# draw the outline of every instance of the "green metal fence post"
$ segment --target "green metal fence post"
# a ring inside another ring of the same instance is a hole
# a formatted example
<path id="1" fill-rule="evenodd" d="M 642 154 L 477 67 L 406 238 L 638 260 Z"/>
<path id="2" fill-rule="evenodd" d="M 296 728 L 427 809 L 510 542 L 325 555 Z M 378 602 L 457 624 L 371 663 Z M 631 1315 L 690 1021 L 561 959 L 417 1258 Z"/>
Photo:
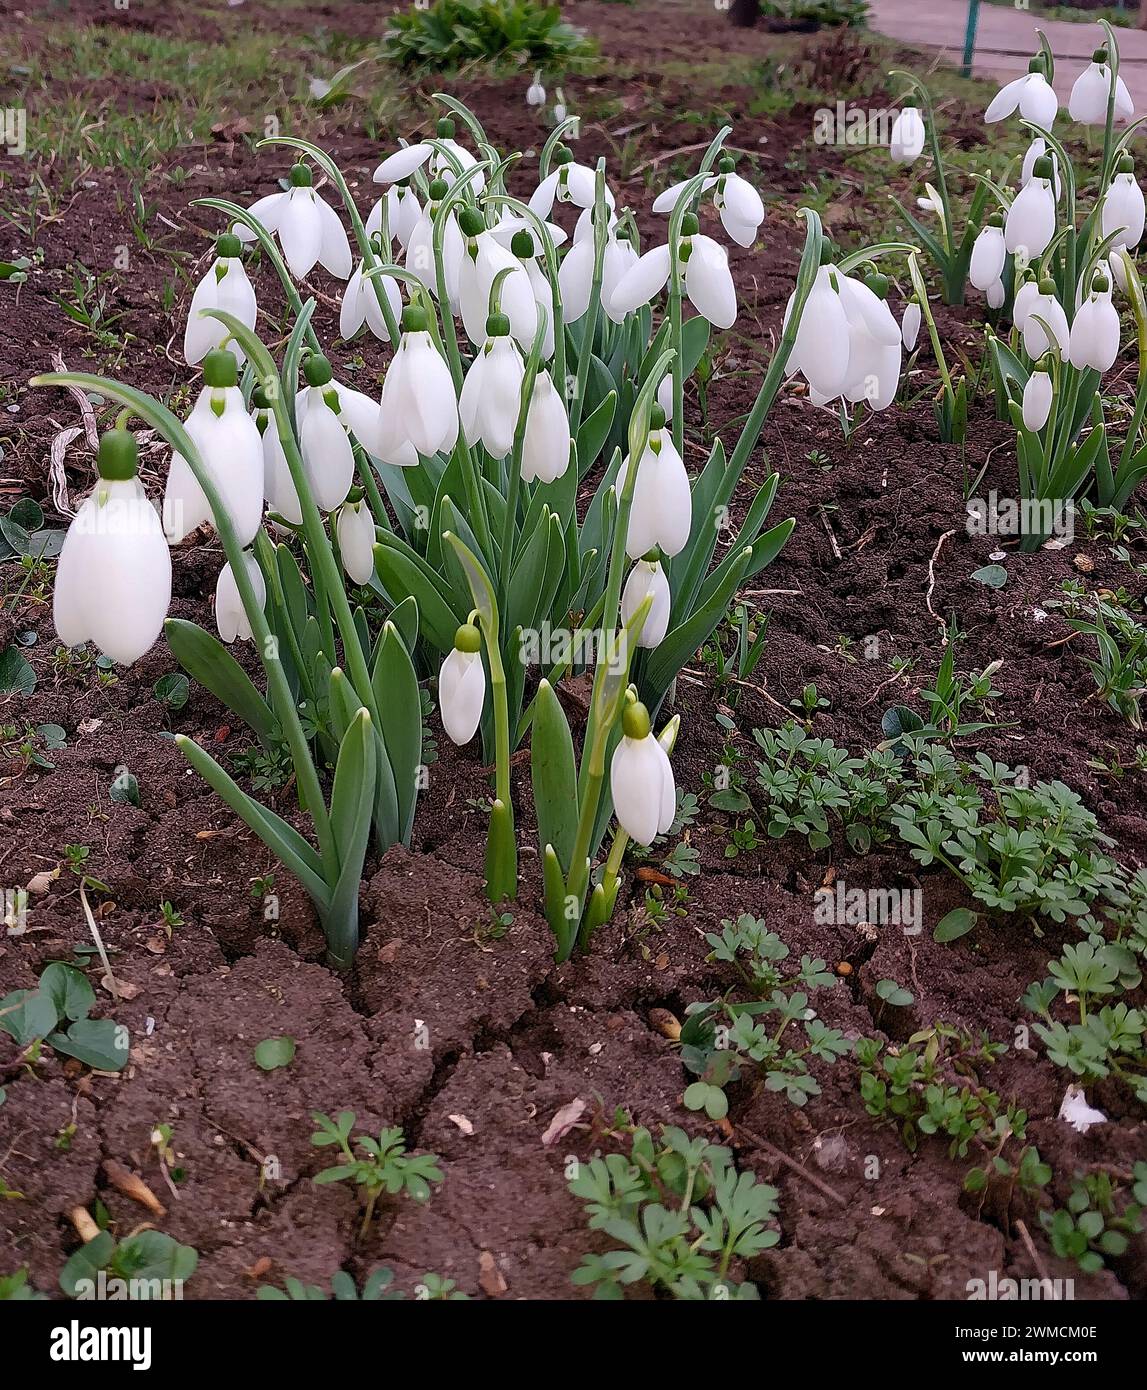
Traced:
<path id="1" fill-rule="evenodd" d="M 965 37 L 962 71 L 965 77 L 972 77 L 973 58 L 980 0 L 969 0 L 969 4 Z"/>

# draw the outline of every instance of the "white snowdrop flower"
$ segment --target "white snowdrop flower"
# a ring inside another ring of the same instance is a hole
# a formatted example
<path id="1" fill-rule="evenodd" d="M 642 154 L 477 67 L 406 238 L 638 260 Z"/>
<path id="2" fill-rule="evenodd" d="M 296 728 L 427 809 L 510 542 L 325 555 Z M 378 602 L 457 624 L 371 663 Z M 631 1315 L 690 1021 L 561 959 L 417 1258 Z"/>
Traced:
<path id="1" fill-rule="evenodd" d="M 407 180 L 419 169 L 429 161 L 434 152 L 433 146 L 425 141 L 410 145 L 403 146 L 381 161 L 374 171 L 372 177 L 373 183 L 388 184 L 400 183 Z"/>
<path id="2" fill-rule="evenodd" d="M 1120 155 L 1115 174 L 1103 200 L 1101 218 L 1102 233 L 1105 238 L 1115 232 L 1112 248 L 1124 247 L 1131 249 L 1137 246 L 1144 232 L 1145 216 L 1144 195 L 1135 178 L 1133 161 L 1129 155 Z"/>
<path id="3" fill-rule="evenodd" d="M 1118 355 L 1120 342 L 1119 315 L 1112 302 L 1110 281 L 1097 273 L 1092 281 L 1092 291 L 1078 310 L 1070 328 L 1069 358 L 1077 369 L 1091 368 L 1102 373 L 1110 369 Z"/>
<path id="4" fill-rule="evenodd" d="M 402 337 L 383 381 L 378 457 L 384 461 L 401 466 L 417 465 L 419 454 L 429 458 L 439 452 L 449 452 L 456 442 L 459 428 L 458 406 L 450 370 L 431 339 L 426 311 L 416 306 L 408 306 L 403 310 Z"/>
<path id="5" fill-rule="evenodd" d="M 474 737 L 480 721 L 485 698 L 485 675 L 481 655 L 481 634 L 472 621 L 458 627 L 454 647 L 442 663 L 438 684 L 438 699 L 444 729 L 452 741 L 459 746 L 465 745 Z"/>
<path id="6" fill-rule="evenodd" d="M 460 212 L 458 225 L 464 239 L 458 279 L 459 306 L 467 335 L 475 347 L 483 344 L 486 337 L 486 321 L 491 309 L 490 298 L 495 279 L 501 271 L 506 271 L 498 286 L 499 310 L 508 317 L 512 336 L 524 350 L 530 350 L 537 327 L 537 303 L 528 273 L 514 254 L 486 227 L 482 213 L 469 205 Z"/>
<path id="7" fill-rule="evenodd" d="M 1069 114 L 1072 120 L 1087 125 L 1105 125 L 1110 91 L 1111 76 L 1106 48 L 1101 47 L 1093 53 L 1091 62 L 1074 81 L 1069 100 Z M 1115 120 L 1130 120 L 1134 114 L 1134 105 L 1122 77 L 1117 77 L 1114 107 Z"/>
<path id="8" fill-rule="evenodd" d="M 1030 182 L 1034 175 L 1036 161 L 1043 157 L 1050 161 L 1051 169 L 1050 178 L 1055 199 L 1058 203 L 1061 193 L 1061 185 L 1058 167 L 1058 159 L 1054 151 L 1048 147 L 1046 140 L 1042 137 L 1036 137 L 1031 142 L 1025 154 L 1021 172 L 1020 184 L 1023 188 Z"/>
<path id="9" fill-rule="evenodd" d="M 636 843 L 647 846 L 671 828 L 676 812 L 676 790 L 672 769 L 667 753 L 652 733 L 648 711 L 639 701 L 632 700 L 627 703 L 623 715 L 623 734 L 611 761 L 610 782 L 615 815 L 620 826 Z"/>
<path id="10" fill-rule="evenodd" d="M 1021 293 L 1027 292 L 1022 302 L 1017 294 L 1014 317 L 1017 326 L 1022 328 L 1025 353 L 1035 362 L 1049 351 L 1054 351 L 1063 358 L 1068 352 L 1070 332 L 1065 313 L 1057 298 L 1054 281 L 1047 279 L 1030 289 L 1025 285 Z M 1052 337 L 1049 341 L 1047 329 L 1051 329 Z"/>
<path id="11" fill-rule="evenodd" d="M 449 158 L 427 140 L 416 144 L 402 147 L 383 160 L 376 168 L 372 177 L 374 182 L 384 184 L 401 182 L 410 178 L 421 166 L 429 164 L 430 178 L 443 180 L 450 186 L 457 176 Z M 457 161 L 462 174 L 479 162 L 475 157 L 454 139 L 455 123 L 451 118 L 442 118 L 437 123 L 436 142 Z M 485 174 L 480 172 L 469 182 L 470 189 L 477 194 L 485 187 Z"/>
<path id="12" fill-rule="evenodd" d="M 902 344 L 901 331 L 884 298 L 887 292 L 887 277 L 876 273 L 866 282 L 839 275 L 840 296 L 849 326 L 848 370 L 842 393 L 849 402 L 867 401 L 874 411 L 886 409 L 894 400 L 899 381 Z"/>
<path id="13" fill-rule="evenodd" d="M 293 525 L 300 525 L 302 521 L 302 509 L 277 428 L 275 417 L 261 388 L 256 386 L 252 395 L 253 419 L 262 441 L 263 471 L 263 489 L 268 508 Z"/>
<path id="14" fill-rule="evenodd" d="M 345 279 L 351 274 L 352 258 L 347 236 L 336 211 L 315 192 L 310 167 L 297 163 L 290 171 L 290 188 L 258 200 L 248 211 L 270 232 L 278 236 L 287 265 L 297 279 L 307 276 L 317 262 L 337 278 Z M 243 242 L 253 241 L 256 235 L 242 223 L 236 223 L 233 233 Z"/>
<path id="15" fill-rule="evenodd" d="M 555 104 L 553 108 L 553 119 L 555 125 L 559 125 L 567 118 L 567 109 L 562 90 L 559 86 L 555 93 Z"/>
<path id="16" fill-rule="evenodd" d="M 532 82 L 527 89 L 526 100 L 527 105 L 535 108 L 544 106 L 546 99 L 546 93 L 545 88 L 542 84 L 540 70 L 536 70 Z"/>
<path id="17" fill-rule="evenodd" d="M 1001 308 L 1006 298 L 1004 282 L 1001 277 L 987 288 L 986 297 L 988 307 L 994 310 Z"/>
<path id="18" fill-rule="evenodd" d="M 923 151 L 926 135 L 924 120 L 918 108 L 907 106 L 900 111 L 893 122 L 890 138 L 890 156 L 895 163 L 912 164 Z"/>
<path id="19" fill-rule="evenodd" d="M 381 236 L 383 229 L 383 207 L 385 202 L 387 212 L 388 231 L 401 248 L 405 249 L 415 228 L 422 216 L 423 210 L 416 194 L 408 184 L 391 184 L 385 194 L 375 203 L 364 227 L 368 237 Z"/>
<path id="20" fill-rule="evenodd" d="M 1108 1118 L 1104 1113 L 1090 1106 L 1087 1102 L 1083 1087 L 1077 1084 L 1071 1084 L 1066 1089 L 1059 1112 L 1059 1118 L 1080 1133 L 1085 1133 L 1094 1125 L 1106 1123 Z"/>
<path id="21" fill-rule="evenodd" d="M 1018 109 L 1022 118 L 1044 129 L 1050 129 L 1058 112 L 1058 98 L 1044 75 L 1042 59 L 1032 58 L 1028 73 L 1005 84 L 989 104 L 984 116 L 985 122 L 991 123 L 1007 117 Z"/>
<path id="22" fill-rule="evenodd" d="M 718 210 L 722 225 L 732 240 L 742 247 L 752 246 L 764 217 L 764 205 L 759 193 L 753 185 L 735 172 L 733 160 L 727 157 L 719 165 L 719 176 L 714 197 L 714 204 Z"/>
<path id="23" fill-rule="evenodd" d="M 547 371 L 541 370 L 536 374 L 527 416 L 522 455 L 522 480 L 527 482 L 537 481 L 548 484 L 565 474 L 570 462 L 571 433 L 566 408 Z"/>
<path id="24" fill-rule="evenodd" d="M 186 421 L 186 430 L 195 443 L 203 465 L 219 491 L 241 545 L 250 545 L 259 529 L 263 507 L 263 450 L 259 432 L 248 413 L 238 385 L 238 366 L 234 353 L 223 349 L 209 351 L 203 362 L 204 385 Z M 213 518 L 205 496 L 184 457 L 173 452 L 163 504 L 164 523 L 173 544 Z"/>
<path id="25" fill-rule="evenodd" d="M 555 349 L 555 320 L 552 287 L 539 259 L 542 252 L 530 231 L 520 225 L 511 232 L 510 252 L 521 264 L 529 281 L 535 304 L 544 310 L 544 325 L 541 352 L 544 360 L 552 359 Z M 500 223 L 491 233 L 501 239 L 509 229 Z"/>
<path id="26" fill-rule="evenodd" d="M 221 640 L 228 645 L 237 640 L 252 640 L 252 631 L 249 618 L 242 602 L 235 577 L 230 563 L 225 563 L 219 574 L 215 594 L 215 621 Z M 264 609 L 266 602 L 266 589 L 263 574 L 253 554 L 245 550 L 243 557 L 245 567 L 256 596 L 260 609 Z"/>
<path id="27" fill-rule="evenodd" d="M 1022 400 L 1022 415 L 1025 428 L 1033 433 L 1042 430 L 1048 419 L 1052 402 L 1053 391 L 1051 378 L 1047 371 L 1039 369 L 1032 372 L 1024 388 Z"/>
<path id="28" fill-rule="evenodd" d="M 336 534 L 342 566 L 353 583 L 366 585 L 374 574 L 374 562 L 373 549 L 376 538 L 374 517 L 369 506 L 355 489 L 339 509 L 336 524 Z"/>
<path id="29" fill-rule="evenodd" d="M 921 327 L 922 317 L 921 307 L 916 300 L 912 298 L 905 307 L 902 318 L 901 329 L 902 341 L 906 350 L 910 352 L 915 349 Z"/>
<path id="30" fill-rule="evenodd" d="M 331 512 L 343 502 L 354 480 L 355 466 L 352 447 L 342 415 L 342 405 L 339 393 L 333 382 L 331 364 L 325 357 L 314 355 L 304 361 L 303 370 L 307 385 L 296 397 L 296 418 L 298 423 L 299 445 L 308 485 L 319 510 Z"/>
<path id="31" fill-rule="evenodd" d="M 493 459 L 503 459 L 511 450 L 519 412 L 524 373 L 524 366 L 519 350 L 509 334 L 509 320 L 505 314 L 491 314 L 487 320 L 487 339 L 467 370 L 458 406 L 463 433 L 468 445 L 473 446 L 480 442 Z"/>
<path id="32" fill-rule="evenodd" d="M 982 228 L 974 241 L 969 270 L 969 280 L 976 289 L 984 292 L 1002 276 L 1006 260 L 1006 251 L 1002 217 L 995 213 Z"/>
<path id="33" fill-rule="evenodd" d="M 554 168 L 538 186 L 528 203 L 529 209 L 543 219 L 548 219 L 555 202 L 568 203 L 583 209 L 592 207 L 595 201 L 596 175 L 592 168 L 575 162 L 567 147 L 560 145 L 553 155 Z M 614 196 L 607 183 L 604 190 L 604 201 L 611 210 L 616 206 Z"/>
<path id="34" fill-rule="evenodd" d="M 694 231 L 683 236 L 679 256 L 684 264 L 684 287 L 686 295 L 696 310 L 714 326 L 723 329 L 731 328 L 736 319 L 737 311 L 736 294 L 725 248 L 712 238 Z M 697 221 L 688 213 L 682 221 L 683 228 L 690 223 L 695 227 Z"/>
<path id="35" fill-rule="evenodd" d="M 228 233 L 218 237 L 215 246 L 215 260 L 196 288 L 191 301 L 184 338 L 184 357 L 189 365 L 197 365 L 211 349 L 220 347 L 229 334 L 225 326 L 216 319 L 200 316 L 202 310 L 225 310 L 253 330 L 258 319 L 255 293 L 240 258 L 241 243 L 235 235 Z M 236 344 L 232 349 L 241 365 L 244 359 L 243 350 Z"/>
<path id="36" fill-rule="evenodd" d="M 339 335 L 346 341 L 350 342 L 366 323 L 374 337 L 384 342 L 389 342 L 389 331 L 372 280 L 378 279 L 396 321 L 401 315 L 401 296 L 395 280 L 389 275 L 364 278 L 364 264 L 360 261 L 347 283 L 341 300 Z"/>
<path id="37" fill-rule="evenodd" d="M 1007 253 L 1021 253 L 1029 263 L 1044 252 L 1054 236 L 1056 215 L 1055 197 L 1050 180 L 1052 172 L 1051 160 L 1045 155 L 1035 161 L 1032 178 L 1018 193 L 1006 213 L 1004 228 L 1004 242 Z"/>
<path id="38" fill-rule="evenodd" d="M 688 475 L 670 434 L 664 429 L 665 419 L 660 407 L 654 406 L 651 412 L 651 428 L 646 445 L 638 461 L 626 540 L 626 552 L 634 561 L 658 547 L 663 554 L 671 557 L 679 553 L 688 541 L 692 519 L 692 499 Z M 634 467 L 632 458 L 627 458 L 624 468 Z"/>
<path id="39" fill-rule="evenodd" d="M 661 566 L 659 552 L 652 552 L 632 566 L 621 596 L 621 618 L 623 625 L 628 623 L 647 596 L 652 596 L 652 604 L 645 619 L 638 642 L 639 647 L 654 649 L 663 641 L 668 629 L 671 606 L 671 594 L 668 580 Z"/>
<path id="40" fill-rule="evenodd" d="M 849 325 L 839 290 L 840 275 L 829 264 L 820 267 L 801 316 L 794 345 L 787 364 L 787 373 L 801 372 L 812 390 L 827 402 L 841 393 L 848 375 Z M 795 292 L 789 298 L 783 318 L 786 328 L 795 300 Z"/>
<path id="41" fill-rule="evenodd" d="M 559 288 L 561 293 L 563 316 L 566 323 L 574 323 L 581 319 L 588 309 L 591 301 L 595 254 L 595 243 L 592 234 L 578 236 L 575 232 L 574 243 L 564 258 L 559 269 Z M 618 313 L 613 302 L 614 293 L 629 273 L 638 263 L 639 258 L 624 228 L 619 232 L 612 225 L 608 230 L 603 254 L 600 303 L 612 321 L 621 323 L 626 313 Z"/>
<path id="42" fill-rule="evenodd" d="M 405 250 L 404 267 L 417 277 L 431 295 L 438 297 L 437 269 L 433 244 L 433 222 L 439 206 L 449 190 L 444 180 L 434 180 L 429 187 L 429 200 L 412 231 Z M 464 240 L 453 209 L 446 216 L 442 232 L 442 253 L 443 273 L 449 308 L 455 313 L 459 309 L 459 281 L 464 250 Z"/>
<path id="43" fill-rule="evenodd" d="M 53 622 L 60 641 L 68 648 L 90 640 L 112 661 L 130 665 L 144 655 L 159 638 L 171 596 L 171 558 L 161 521 L 138 478 L 138 448 L 133 434 L 118 428 L 103 434 L 98 448 L 98 482 L 69 525 L 59 557 L 53 596 Z"/>

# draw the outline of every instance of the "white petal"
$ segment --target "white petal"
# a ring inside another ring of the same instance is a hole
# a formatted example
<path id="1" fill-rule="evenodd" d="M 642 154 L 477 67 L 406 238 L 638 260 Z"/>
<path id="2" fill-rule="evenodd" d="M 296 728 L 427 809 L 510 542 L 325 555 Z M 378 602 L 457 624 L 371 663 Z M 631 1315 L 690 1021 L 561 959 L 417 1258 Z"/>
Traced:
<path id="1" fill-rule="evenodd" d="M 1040 73 L 1029 73 L 1026 78 L 1020 95 L 1019 106 L 1020 115 L 1027 121 L 1049 131 L 1054 122 L 1058 109 L 1058 99 L 1053 89 Z"/>
<path id="2" fill-rule="evenodd" d="M 278 232 L 284 256 L 293 275 L 298 279 L 304 278 L 318 261 L 323 241 L 323 220 L 316 204 L 316 195 L 311 187 L 293 188 L 287 196 L 288 201 L 280 217 Z"/>
<path id="3" fill-rule="evenodd" d="M 671 267 L 669 246 L 665 244 L 643 254 L 632 268 L 617 285 L 610 302 L 611 317 L 617 322 L 656 296 L 668 281 Z"/>
<path id="4" fill-rule="evenodd" d="M 1022 414 L 1025 428 L 1033 432 L 1039 432 L 1046 423 L 1049 416 L 1053 393 L 1050 375 L 1041 371 L 1034 371 L 1029 377 L 1023 392 L 1022 403 Z"/>
<path id="5" fill-rule="evenodd" d="M 726 253 L 721 245 L 708 236 L 694 235 L 691 239 L 691 252 L 685 268 L 685 290 L 692 304 L 714 326 L 723 329 L 732 328 L 737 312 L 736 295 Z"/>
<path id="6" fill-rule="evenodd" d="M 671 598 L 668 580 L 660 563 L 648 563 L 643 560 L 634 565 L 624 587 L 621 600 L 621 617 L 623 624 L 627 624 L 647 596 L 652 595 L 653 601 L 645 620 L 638 643 L 641 647 L 651 649 L 657 647 L 666 635 L 670 616 Z"/>
<path id="7" fill-rule="evenodd" d="M 665 755 L 651 734 L 639 740 L 623 736 L 615 751 L 611 764 L 610 783 L 615 815 L 622 829 L 637 843 L 648 847 L 656 837 L 661 819 L 664 766 L 661 760 Z"/>
<path id="8" fill-rule="evenodd" d="M 567 411 L 561 397 L 556 390 L 548 372 L 542 371 L 536 375 L 523 441 L 522 462 L 522 478 L 526 481 L 552 482 L 565 473 L 570 461 L 571 436 Z"/>
<path id="9" fill-rule="evenodd" d="M 250 216 L 259 222 L 268 233 L 274 233 L 277 229 L 285 208 L 288 195 L 287 191 L 277 191 L 258 200 L 247 210 Z M 248 243 L 255 241 L 255 233 L 243 223 L 237 222 L 231 228 L 232 233 L 238 237 L 241 242 Z"/>
<path id="10" fill-rule="evenodd" d="M 364 500 L 356 506 L 346 505 L 340 508 L 336 524 L 336 532 L 342 564 L 349 577 L 356 583 L 362 585 L 368 583 L 374 572 L 373 547 L 375 543 L 375 527 L 373 515 Z"/>
<path id="11" fill-rule="evenodd" d="M 1085 1133 L 1094 1125 L 1106 1123 L 1108 1118 L 1104 1113 L 1088 1105 L 1082 1085 L 1072 1084 L 1067 1087 L 1059 1112 L 1058 1118 L 1071 1126 L 1079 1133 Z"/>
<path id="12" fill-rule="evenodd" d="M 905 348 L 910 352 L 914 350 L 918 337 L 922 320 L 921 306 L 913 300 L 905 307 L 902 319 L 902 340 Z"/>
<path id="13" fill-rule="evenodd" d="M 229 644 L 238 639 L 252 640 L 252 630 L 248 616 L 243 606 L 231 565 L 224 565 L 218 576 L 215 595 L 215 619 L 221 640 Z M 245 552 L 244 557 L 247 572 L 261 608 L 265 608 L 266 598 L 265 582 L 261 571 L 253 555 Z"/>
<path id="14" fill-rule="evenodd" d="M 1003 229 L 986 225 L 978 235 L 973 246 L 969 272 L 969 280 L 975 288 L 985 291 L 1001 277 L 1005 266 L 1006 254 Z"/>
<path id="15" fill-rule="evenodd" d="M 351 445 L 340 419 L 319 395 L 311 400 L 300 425 L 300 447 L 307 479 L 314 501 L 320 510 L 329 512 L 343 502 L 354 480 L 354 460 Z"/>
<path id="16" fill-rule="evenodd" d="M 321 223 L 321 242 L 318 260 L 329 272 L 339 279 L 345 279 L 351 274 L 352 258 L 348 237 L 336 211 L 316 193 L 314 201 Z"/>
<path id="17" fill-rule="evenodd" d="M 485 696 L 485 676 L 480 653 L 466 653 L 454 648 L 444 659 L 440 672 L 438 686 L 438 698 L 443 725 L 447 734 L 456 745 L 463 746 L 473 738 L 480 722 Z"/>
<path id="18" fill-rule="evenodd" d="M 1029 262 L 1042 254 L 1049 244 L 1055 232 L 1055 201 L 1050 182 L 1034 176 L 1031 181 L 1019 191 L 1006 215 L 1004 233 L 1006 250 L 1010 253 L 1020 252 Z"/>
<path id="19" fill-rule="evenodd" d="M 562 299 L 563 315 L 566 323 L 576 323 L 588 310 L 591 294 L 596 246 L 591 238 L 575 242 L 562 260 L 559 270 L 559 287 Z M 603 300 L 608 303 L 603 282 Z"/>
<path id="20" fill-rule="evenodd" d="M 984 120 L 989 123 L 997 121 L 1011 114 L 1018 107 L 1027 74 L 1007 83 L 992 100 L 985 113 Z"/>
<path id="21" fill-rule="evenodd" d="M 434 154 L 433 146 L 427 143 L 421 143 L 401 148 L 382 161 L 374 171 L 373 181 L 377 183 L 396 182 L 409 177 Z"/>

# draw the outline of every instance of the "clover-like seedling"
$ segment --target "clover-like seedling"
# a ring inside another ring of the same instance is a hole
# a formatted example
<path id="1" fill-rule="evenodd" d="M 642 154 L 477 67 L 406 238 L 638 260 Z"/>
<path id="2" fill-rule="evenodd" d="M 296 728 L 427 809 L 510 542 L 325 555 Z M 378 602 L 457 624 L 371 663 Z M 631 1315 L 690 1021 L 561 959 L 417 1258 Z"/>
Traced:
<path id="1" fill-rule="evenodd" d="M 394 1195 L 404 1193 L 419 1203 L 427 1201 L 431 1194 L 431 1184 L 441 1183 L 444 1177 L 435 1154 L 408 1154 L 401 1128 L 384 1128 L 377 1139 L 360 1134 L 350 1140 L 356 1117 L 353 1111 L 343 1110 L 334 1118 L 319 1112 L 312 1112 L 312 1118 L 317 1128 L 310 1141 L 316 1147 L 338 1146 L 346 1161 L 323 1170 L 314 1177 L 314 1182 L 321 1185 L 350 1181 L 361 1188 L 364 1202 L 364 1215 L 360 1235 L 364 1236 L 369 1228 L 378 1200 L 383 1194 Z M 355 1156 L 355 1146 L 362 1152 L 362 1157 Z"/>

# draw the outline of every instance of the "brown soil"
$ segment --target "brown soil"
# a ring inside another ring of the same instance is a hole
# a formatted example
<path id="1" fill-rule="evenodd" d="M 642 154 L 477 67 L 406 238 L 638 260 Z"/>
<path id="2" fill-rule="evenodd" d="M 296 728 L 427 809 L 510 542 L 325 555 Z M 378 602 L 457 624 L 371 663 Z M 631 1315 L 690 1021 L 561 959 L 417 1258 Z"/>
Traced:
<path id="1" fill-rule="evenodd" d="M 132 1030 L 131 1063 L 120 1077 L 93 1075 L 50 1053 L 32 1070 L 0 1032 L 0 1177 L 23 1197 L 0 1203 L 0 1243 L 48 1291 L 77 1241 L 68 1212 L 99 1200 L 121 1234 L 148 1217 L 107 1180 L 109 1159 L 139 1171 L 168 1208 L 160 1227 L 201 1252 L 189 1297 L 250 1298 L 260 1277 L 318 1282 L 387 1262 L 407 1290 L 430 1269 L 489 1297 L 491 1257 L 510 1298 L 570 1298 L 570 1273 L 595 1242 L 562 1176 L 567 1153 L 592 1153 L 600 1118 L 623 1106 L 637 1123 L 704 1126 L 680 1104 L 687 1073 L 649 1015 L 715 996 L 733 979 L 708 961 L 704 934 L 742 911 L 764 916 L 792 949 L 853 968 L 816 1006 L 829 1026 L 901 1041 L 935 1019 L 1013 1041 L 1026 984 L 1044 975 L 1058 936 L 988 924 L 953 946 L 935 945 L 930 928 L 965 896 L 950 878 L 921 872 L 898 847 L 858 860 L 841 843 L 817 856 L 796 836 L 727 859 L 729 817 L 705 810 L 689 836 L 701 859 L 683 915 L 656 921 L 643 909 L 644 885 L 627 879 L 616 922 L 599 933 L 588 956 L 556 969 L 538 901 L 536 858 L 523 850 L 523 894 L 503 935 L 481 893 L 484 818 L 472 806 L 490 790 L 474 749 L 460 752 L 442 738 L 410 847 L 370 863 L 362 889 L 363 947 L 347 978 L 322 966 L 322 939 L 304 894 L 188 768 L 165 732 L 182 731 L 227 754 L 244 743 L 223 709 L 199 688 L 174 716 L 154 698 L 153 683 L 175 665 L 163 644 L 107 685 L 90 670 L 55 674 L 49 604 L 24 599 L 0 617 L 0 647 L 31 629 L 36 695 L 5 705 L 5 721 L 60 723 L 68 736 L 51 772 L 10 767 L 0 789 L 2 882 L 18 886 L 62 862 L 65 844 L 89 845 L 86 872 L 105 883 L 100 926 L 130 1000 L 100 1007 Z M 1088 558 L 1088 585 L 1131 588 L 1137 577 L 1101 543 L 1006 559 L 1008 585 L 992 591 L 971 578 L 997 545 L 965 534 L 959 451 L 938 443 L 927 399 L 865 419 L 847 444 L 834 418 L 787 390 L 774 412 L 747 480 L 783 475 L 774 517 L 795 516 L 796 532 L 751 601 L 771 615 L 766 655 L 736 711 L 742 753 L 809 681 L 832 700 L 813 730 L 855 750 L 879 741 L 881 713 L 894 702 L 914 705 L 937 672 L 947 616 L 958 616 L 963 670 L 1000 660 L 996 728 L 964 745 L 1079 789 L 1132 865 L 1147 862 L 1141 774 L 1101 776 L 1095 758 L 1134 759 L 1137 735 L 1101 704 L 1059 618 L 1040 607 Z M 1014 1219 L 1026 1215 L 1046 1274 L 1076 1278 L 1077 1295 L 1118 1299 L 1146 1294 L 1142 1243 L 1110 1273 L 1088 1278 L 1050 1253 L 1033 1212 L 978 1210 L 961 1189 L 966 1167 L 933 1140 L 914 1153 L 864 1114 L 853 1064 L 816 1068 L 824 1093 L 800 1111 L 776 1095 L 734 1087 L 731 1138 L 740 1164 L 780 1188 L 782 1241 L 748 1270 L 768 1297 L 962 1298 L 968 1278 L 1036 1274 Z M 15 387 L 4 432 L 3 494 L 49 500 L 47 456 L 54 435 L 77 420 L 72 398 L 21 386 L 58 351 L 71 368 L 94 369 L 89 336 L 54 303 L 73 262 L 105 268 L 130 235 L 113 195 L 130 187 L 118 170 L 96 170 L 77 184 L 55 169 L 66 211 L 40 238 L 45 260 L 0 315 L 0 376 Z M 709 131 L 688 119 L 690 86 L 657 75 L 662 59 L 731 50 L 769 55 L 770 34 L 717 23 L 711 11 L 675 11 L 671 34 L 651 25 L 652 6 L 581 2 L 565 8 L 635 75 L 568 82 L 574 100 L 618 100 L 617 114 L 585 126 L 578 157 L 616 159 L 623 131 L 655 95 L 660 113 L 640 128 L 640 170 L 613 186 L 641 206 Z M 733 117 L 737 147 L 754 151 L 770 208 L 758 249 L 731 254 L 743 311 L 708 397 L 709 428 L 726 433 L 750 405 L 761 354 L 777 331 L 796 265 L 803 175 L 788 153 L 810 139 L 808 112 L 767 120 L 747 114 L 753 90 L 730 85 L 711 97 Z M 402 1124 L 411 1147 L 439 1153 L 446 1181 L 427 1205 L 393 1204 L 364 1242 L 352 1193 L 310 1182 L 327 1156 L 309 1145 L 311 1111 L 355 1110 L 361 1131 Z M 1023 1105 L 1061 1202 L 1077 1167 L 1127 1164 L 1143 1153 L 1143 1112 L 1113 1086 L 1100 1091 L 1111 1122 L 1080 1137 L 1056 1118 L 1066 1079 L 1038 1050 L 1013 1047 L 991 1073 L 994 1088 Z M 165 238 L 195 277 L 217 222 L 189 200 L 209 194 L 250 201 L 273 188 L 280 163 L 229 141 L 177 152 L 189 178 L 177 189 L 156 169 L 145 191 L 172 225 Z M 141 249 L 113 291 L 127 379 L 161 396 L 187 383 L 177 348 L 188 297 L 162 312 L 167 258 Z M 75 877 L 66 867 L 33 902 L 30 931 L 0 943 L 0 994 L 31 984 L 42 967 L 88 940 Z M 918 938 L 814 924 L 811 895 L 831 871 L 852 883 L 922 886 L 926 929 Z M 712 672 L 696 664 L 679 681 L 678 785 L 696 793 L 723 753 Z M 518 81 L 471 78 L 453 84 L 503 149 L 538 145 Z M 174 613 L 208 622 L 219 552 L 202 542 L 176 552 Z M 365 203 L 379 147 L 334 114 L 316 128 Z M 1009 492 L 1008 433 L 980 410 L 968 434 L 967 469 Z M 239 14 L 361 33 L 380 7 L 335 3 L 298 10 L 248 4 Z M 72 16 L 179 32 L 178 9 L 71 2 Z M 253 1046 L 281 1034 L 298 1043 L 293 1064 L 267 1074 L 254 1065 Z M 556 1111 L 577 1097 L 587 1103 L 586 1124 L 550 1148 L 541 1139 Z M 184 1179 L 168 1192 L 149 1136 L 166 1122 Z M 139 778 L 141 806 L 112 803 L 107 788 L 121 763 Z M 72 497 L 88 487 L 90 459 L 80 438 L 67 453 Z M 884 1007 L 874 984 L 891 976 L 914 992 L 909 1009 Z M 337 303 L 319 280 L 319 338 L 336 336 Z M 941 318 L 949 339 L 973 336 L 975 314 L 956 310 Z M 514 786 L 525 845 L 532 825 L 526 771 Z M 273 873 L 280 917 L 264 922 L 261 876 Z M 30 170 L 7 170 L 4 197 L 19 195 Z M 686 461 L 697 467 L 709 445 L 693 430 Z M 170 901 L 184 924 L 165 931 L 157 905 Z M 889 683 L 892 656 L 914 659 L 910 674 Z M 375 390 L 381 363 L 372 359 L 359 383 Z M 152 483 L 166 462 L 157 449 L 146 456 Z M 880 660 L 853 656 L 875 634 Z M 276 308 L 264 274 L 259 303 Z M 238 23 L 221 5 L 212 23 Z"/>

